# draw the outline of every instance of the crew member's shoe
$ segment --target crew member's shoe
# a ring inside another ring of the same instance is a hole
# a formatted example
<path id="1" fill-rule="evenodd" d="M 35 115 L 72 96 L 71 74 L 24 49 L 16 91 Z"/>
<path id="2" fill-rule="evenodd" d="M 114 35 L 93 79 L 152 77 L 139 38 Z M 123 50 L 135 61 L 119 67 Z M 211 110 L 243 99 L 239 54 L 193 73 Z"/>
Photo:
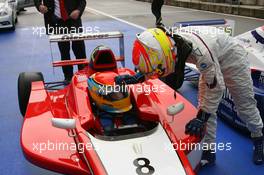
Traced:
<path id="1" fill-rule="evenodd" d="M 213 150 L 204 150 L 202 154 L 201 162 L 200 163 L 202 167 L 208 166 L 212 166 L 215 165 L 216 157 L 216 153 L 214 152 L 211 151 Z"/>
<path id="2" fill-rule="evenodd" d="M 165 32 L 166 32 L 166 28 L 164 24 L 163 23 L 161 16 L 156 22 L 156 27 L 159 28 Z"/>
<path id="3" fill-rule="evenodd" d="M 264 160 L 264 153 L 263 148 L 264 150 L 263 141 L 263 136 L 259 137 L 253 138 L 252 137 L 254 146 L 253 149 L 253 161 L 256 165 L 260 165 L 263 164 Z"/>

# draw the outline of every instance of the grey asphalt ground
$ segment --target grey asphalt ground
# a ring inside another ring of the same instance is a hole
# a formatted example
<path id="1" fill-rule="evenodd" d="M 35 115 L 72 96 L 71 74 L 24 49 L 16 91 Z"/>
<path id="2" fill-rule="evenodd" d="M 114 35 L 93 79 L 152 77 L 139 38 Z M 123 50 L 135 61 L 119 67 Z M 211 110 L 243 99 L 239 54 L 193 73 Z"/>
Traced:
<path id="1" fill-rule="evenodd" d="M 110 15 L 136 24 L 145 27 L 154 27 L 155 19 L 151 12 L 151 5 L 152 4 L 133 0 L 87 0 L 87 7 L 82 17 L 83 21 L 91 20 L 90 21 L 107 19 L 108 17 L 95 13 L 90 8 L 103 12 Z M 234 20 L 236 24 L 235 31 L 235 35 L 240 34 L 253 29 L 260 26 L 264 25 L 264 19 L 251 18 L 239 16 L 235 16 L 231 15 L 197 10 L 178 7 L 168 6 L 164 5 L 162 9 L 163 22 L 167 25 L 172 26 L 175 22 L 184 21 L 200 20 L 213 19 L 227 19 Z M 28 7 L 26 12 L 21 12 L 18 17 L 18 21 L 17 27 L 39 26 L 43 25 L 43 18 L 41 14 L 33 7 L 29 8 Z"/>

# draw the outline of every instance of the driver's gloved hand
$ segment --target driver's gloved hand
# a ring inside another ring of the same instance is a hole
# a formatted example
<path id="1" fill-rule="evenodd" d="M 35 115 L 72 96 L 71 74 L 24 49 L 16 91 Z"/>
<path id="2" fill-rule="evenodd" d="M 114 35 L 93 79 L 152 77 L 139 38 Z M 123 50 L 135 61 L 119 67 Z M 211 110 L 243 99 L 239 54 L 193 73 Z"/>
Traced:
<path id="1" fill-rule="evenodd" d="M 122 83 L 129 84 L 136 84 L 137 83 L 137 79 L 133 76 L 129 75 L 120 75 L 116 77 L 115 78 L 115 83 L 118 84 L 124 84 Z"/>
<path id="2" fill-rule="evenodd" d="M 205 133 L 206 129 L 206 124 L 211 114 L 209 113 L 207 113 L 200 109 L 198 112 L 197 117 L 188 122 L 186 126 L 185 127 L 185 133 L 188 134 L 196 136 L 203 137 Z"/>
<path id="3" fill-rule="evenodd" d="M 115 77 L 115 83 L 120 85 L 124 83 L 125 84 L 136 84 L 144 81 L 145 79 L 144 75 L 142 73 L 138 73 L 133 76 L 131 75 L 126 74 L 128 75 L 120 75 Z"/>

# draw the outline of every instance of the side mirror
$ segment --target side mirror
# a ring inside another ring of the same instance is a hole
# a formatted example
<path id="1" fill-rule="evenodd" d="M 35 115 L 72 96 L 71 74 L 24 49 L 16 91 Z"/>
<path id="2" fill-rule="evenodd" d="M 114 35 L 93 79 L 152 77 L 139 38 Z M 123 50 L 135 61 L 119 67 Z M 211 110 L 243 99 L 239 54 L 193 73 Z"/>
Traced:
<path id="1" fill-rule="evenodd" d="M 172 105 L 167 108 L 167 114 L 173 116 L 181 112 L 184 108 L 184 104 L 181 102 L 179 103 L 177 103 Z"/>
<path id="2" fill-rule="evenodd" d="M 52 118 L 51 121 L 53 127 L 64 129 L 75 129 L 76 127 L 76 119 L 72 119 L 56 118 Z"/>
<path id="3" fill-rule="evenodd" d="M 171 116 L 172 118 L 170 122 L 169 120 L 169 123 L 173 123 L 174 121 L 174 116 L 179 113 L 184 109 L 184 103 L 180 102 L 175 104 L 174 104 L 168 107 L 167 110 L 167 114 Z"/>

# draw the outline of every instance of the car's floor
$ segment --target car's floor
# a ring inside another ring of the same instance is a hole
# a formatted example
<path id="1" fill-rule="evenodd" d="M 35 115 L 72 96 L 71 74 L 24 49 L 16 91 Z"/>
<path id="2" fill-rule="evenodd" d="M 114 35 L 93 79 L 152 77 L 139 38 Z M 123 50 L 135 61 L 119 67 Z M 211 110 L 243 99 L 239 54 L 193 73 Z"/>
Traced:
<path id="1" fill-rule="evenodd" d="M 0 152 L 0 174 L 18 175 L 43 174 L 53 174 L 53 173 L 39 168 L 31 164 L 24 157 L 20 145 L 20 131 L 23 120 L 18 108 L 17 91 L 17 80 L 19 72 L 28 71 L 39 71 L 43 72 L 46 81 L 59 80 L 63 78 L 60 68 L 56 68 L 53 75 L 53 69 L 51 66 L 51 58 L 47 36 L 40 37 L 34 34 L 32 28 L 20 28 L 13 32 L 6 32 L 0 33 L 0 80 L 1 84 L 0 97 L 0 102 L 1 106 L 0 117 L 2 121 L 0 125 L 0 143 L 1 147 Z M 230 142 L 232 147 L 231 151 L 217 151 L 217 162 L 216 166 L 201 170 L 198 174 L 229 175 L 238 175 L 236 174 L 247 175 L 252 174 L 257 175 L 263 174 L 264 166 L 254 166 L 251 160 L 251 155 L 252 149 L 250 139 L 244 136 L 232 129 L 221 121 L 218 122 L 218 137 L 217 141 L 225 143 Z M 125 39 L 126 65 L 132 69 L 131 56 L 132 44 L 134 37 L 141 30 L 120 22 L 112 20 L 105 20 L 101 22 L 93 22 L 85 23 L 85 26 L 96 26 L 100 27 L 100 31 L 108 31 L 119 30 L 125 33 Z M 118 50 L 117 41 L 112 40 L 108 41 L 101 40 L 86 43 L 87 51 L 88 56 L 91 50 L 99 44 L 105 44 L 110 46 L 116 54 Z M 181 90 L 183 95 L 195 104 L 197 103 L 196 97 L 197 90 L 186 82 Z M 59 61 L 59 55 L 57 45 L 53 43 L 53 51 L 54 59 Z"/>

